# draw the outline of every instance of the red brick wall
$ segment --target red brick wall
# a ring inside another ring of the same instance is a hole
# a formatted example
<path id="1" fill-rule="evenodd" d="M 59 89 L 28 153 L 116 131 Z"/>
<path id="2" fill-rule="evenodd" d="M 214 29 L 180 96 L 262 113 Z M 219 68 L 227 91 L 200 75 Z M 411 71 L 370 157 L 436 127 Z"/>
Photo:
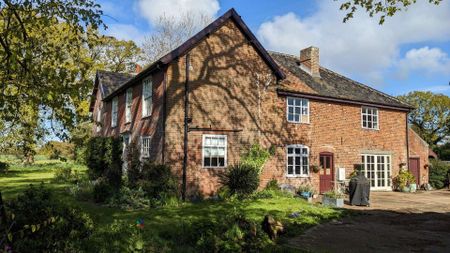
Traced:
<path id="1" fill-rule="evenodd" d="M 428 183 L 428 172 L 429 172 L 428 168 L 429 162 L 428 157 L 429 147 L 427 143 L 415 132 L 411 129 L 409 129 L 409 154 L 411 158 L 419 158 L 420 184 L 423 184 Z"/>

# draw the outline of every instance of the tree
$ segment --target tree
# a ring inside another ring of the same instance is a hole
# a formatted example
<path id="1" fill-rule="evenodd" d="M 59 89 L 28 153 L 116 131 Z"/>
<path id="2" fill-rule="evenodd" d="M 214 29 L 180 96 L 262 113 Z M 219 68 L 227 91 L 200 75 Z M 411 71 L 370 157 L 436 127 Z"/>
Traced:
<path id="1" fill-rule="evenodd" d="M 208 16 L 202 14 L 196 15 L 192 13 L 187 13 L 182 15 L 179 21 L 174 21 L 173 18 L 165 16 L 160 16 L 155 23 L 155 32 L 150 36 L 145 37 L 143 45 L 142 44 L 146 64 L 150 64 L 152 63 L 172 50 L 194 35 L 198 31 L 212 21 Z"/>
<path id="2" fill-rule="evenodd" d="M 429 144 L 433 147 L 442 141 L 450 135 L 450 97 L 442 94 L 435 94 L 431 92 L 427 92 L 415 91 L 399 97 L 399 99 L 415 107 L 416 109 L 409 113 L 409 121 L 415 131 Z"/>
<path id="3" fill-rule="evenodd" d="M 415 4 L 417 0 L 350 0 L 345 2 L 341 4 L 340 9 L 346 11 L 347 13 L 343 20 L 345 22 L 352 18 L 355 12 L 359 9 L 363 9 L 372 17 L 377 14 L 381 14 L 379 21 L 380 25 L 384 23 L 386 17 L 390 17 L 394 15 L 399 11 L 407 10 L 410 5 Z M 438 5 L 443 1 L 441 0 L 428 0 L 428 3 Z"/>

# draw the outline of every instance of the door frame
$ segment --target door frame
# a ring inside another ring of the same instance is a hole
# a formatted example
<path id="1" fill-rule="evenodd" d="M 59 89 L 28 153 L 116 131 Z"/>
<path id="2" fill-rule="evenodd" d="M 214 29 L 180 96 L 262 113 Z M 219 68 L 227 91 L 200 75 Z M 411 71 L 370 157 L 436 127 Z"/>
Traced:
<path id="1" fill-rule="evenodd" d="M 408 166 L 408 171 L 412 173 L 416 178 L 416 183 L 418 184 L 417 186 L 418 188 L 421 184 L 420 175 L 420 157 L 409 157 Z M 413 171 L 411 171 L 410 161 L 412 160 L 417 160 L 417 174 L 418 172 L 417 178 L 416 175 L 414 175 Z"/>
<path id="2" fill-rule="evenodd" d="M 330 164 L 331 162 L 331 173 L 330 171 L 331 177 L 332 190 L 331 188 L 332 191 L 334 187 L 335 176 L 334 159 L 334 153 L 326 151 L 319 153 L 319 165 L 320 163 L 320 159 L 322 156 L 326 157 L 330 157 L 331 159 Z M 321 175 L 319 171 L 319 192 L 322 193 L 321 188 L 320 190 L 321 183 L 320 185 L 321 177 L 320 179 Z"/>

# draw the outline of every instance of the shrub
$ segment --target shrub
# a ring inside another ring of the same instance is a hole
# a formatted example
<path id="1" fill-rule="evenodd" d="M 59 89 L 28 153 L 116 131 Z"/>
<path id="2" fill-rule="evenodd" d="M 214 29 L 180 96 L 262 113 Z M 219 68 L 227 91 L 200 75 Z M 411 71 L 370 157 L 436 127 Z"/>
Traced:
<path id="1" fill-rule="evenodd" d="M 231 194 L 236 194 L 240 196 L 247 196 L 255 192 L 259 185 L 259 174 L 257 170 L 252 166 L 248 164 L 238 164 L 228 168 L 228 169 L 225 173 L 221 175 L 220 179 L 221 183 L 229 188 Z"/>
<path id="2" fill-rule="evenodd" d="M 440 189 L 444 187 L 447 180 L 447 173 L 449 173 L 450 169 L 450 165 L 448 165 L 444 162 L 440 160 L 430 159 L 431 164 L 429 168 L 429 181 L 432 186 L 437 189 Z"/>
<path id="3" fill-rule="evenodd" d="M 140 180 L 142 176 L 141 169 L 140 154 L 140 150 L 136 143 L 135 142 L 131 142 L 127 148 L 127 170 L 128 186 L 131 188 L 136 188 L 137 186 L 138 181 Z"/>
<path id="4" fill-rule="evenodd" d="M 93 196 L 94 183 L 86 178 L 82 178 L 79 180 L 73 185 L 68 189 L 70 194 L 76 198 L 78 200 L 85 201 L 90 200 Z"/>
<path id="5" fill-rule="evenodd" d="M 98 178 L 94 184 L 93 191 L 93 197 L 94 201 L 98 203 L 102 203 L 104 202 L 110 197 L 114 194 L 114 190 L 106 178 Z"/>
<path id="6" fill-rule="evenodd" d="M 60 183 L 63 182 L 68 182 L 72 180 L 73 180 L 73 178 L 72 169 L 69 167 L 63 167 L 61 168 L 57 168 L 54 175 L 54 179 L 53 180 Z"/>
<path id="7" fill-rule="evenodd" d="M 122 178 L 122 144 L 121 140 L 117 138 L 107 137 L 94 137 L 89 140 L 88 147 L 86 151 L 86 163 L 89 169 L 88 172 L 90 179 L 95 180 L 101 177 L 105 177 L 110 185 L 112 186 L 112 189 L 120 189 Z"/>
<path id="8" fill-rule="evenodd" d="M 265 189 L 268 190 L 280 190 L 280 187 L 277 180 L 275 179 L 273 179 L 269 181 L 266 185 Z"/>
<path id="9" fill-rule="evenodd" d="M 410 185 L 408 184 L 415 183 L 415 178 L 413 174 L 408 170 L 404 169 L 402 169 L 399 171 L 399 175 L 393 179 L 393 183 L 394 187 L 398 190 L 402 190 L 405 186 L 406 187 Z"/>
<path id="10" fill-rule="evenodd" d="M 150 201 L 146 196 L 144 191 L 140 188 L 136 189 L 131 189 L 127 187 L 123 186 L 120 191 L 113 195 L 113 197 L 108 200 L 108 205 L 111 207 L 116 207 L 127 210 L 132 210 L 137 209 L 148 208 L 150 205 Z"/>
<path id="11" fill-rule="evenodd" d="M 241 161 L 242 164 L 246 164 L 251 166 L 256 169 L 258 173 L 260 173 L 262 169 L 262 168 L 271 155 L 270 152 L 264 149 L 258 144 L 253 144 L 249 150 L 246 154 L 242 156 Z"/>
<path id="12" fill-rule="evenodd" d="M 0 174 L 4 174 L 7 173 L 7 172 L 9 168 L 9 164 L 5 162 L 1 162 L 0 160 Z"/>
<path id="13" fill-rule="evenodd" d="M 38 188 L 32 185 L 21 194 L 14 200 L 7 203 L 6 209 L 9 213 L 14 214 L 14 220 L 15 224 L 12 228 L 14 250 L 18 252 L 28 252 L 32 249 L 33 252 L 79 252 L 81 246 L 90 236 L 93 230 L 93 223 L 89 216 L 80 210 L 57 201 L 49 190 L 41 184 Z"/>
<path id="14" fill-rule="evenodd" d="M 156 201 L 155 204 L 159 201 L 163 201 L 163 205 L 172 198 L 178 198 L 178 182 L 177 178 L 173 175 L 169 166 L 165 165 L 154 164 L 147 161 L 142 164 L 142 179 L 138 183 L 139 187 L 141 187 L 146 193 L 149 198 Z"/>
<path id="15" fill-rule="evenodd" d="M 336 199 L 344 198 L 346 196 L 342 193 L 337 191 L 332 190 L 325 192 L 323 195 L 329 198 Z"/>

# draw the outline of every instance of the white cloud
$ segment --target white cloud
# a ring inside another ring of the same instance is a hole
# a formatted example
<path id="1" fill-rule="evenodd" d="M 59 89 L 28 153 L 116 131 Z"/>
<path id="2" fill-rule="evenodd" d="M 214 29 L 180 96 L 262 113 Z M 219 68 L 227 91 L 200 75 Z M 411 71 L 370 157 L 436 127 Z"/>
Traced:
<path id="1" fill-rule="evenodd" d="M 345 13 L 339 10 L 339 4 L 335 1 L 318 1 L 318 11 L 311 16 L 301 17 L 291 13 L 276 17 L 260 26 L 258 32 L 259 37 L 267 48 L 297 55 L 301 49 L 313 45 L 320 47 L 320 60 L 322 64 L 343 73 L 350 74 L 362 75 L 375 82 L 381 80 L 382 72 L 388 68 L 399 62 L 399 46 L 409 43 L 417 43 L 433 41 L 450 41 L 450 1 L 443 1 L 438 7 L 423 1 L 419 1 L 404 12 L 397 13 L 394 17 L 387 19 L 384 25 L 378 25 L 378 19 L 368 17 L 366 13 L 357 13 L 355 18 L 344 24 L 342 20 Z"/>
<path id="2" fill-rule="evenodd" d="M 448 85 L 439 85 L 428 87 L 426 87 L 422 90 L 425 91 L 430 91 L 434 93 L 441 93 L 450 92 L 450 84 Z"/>
<path id="3" fill-rule="evenodd" d="M 144 39 L 144 35 L 138 28 L 133 25 L 129 24 L 110 24 L 105 32 L 106 35 L 114 36 L 115 38 L 123 40 L 132 40 L 136 43 L 138 44 L 142 43 L 143 39 Z"/>
<path id="4" fill-rule="evenodd" d="M 204 15 L 211 18 L 215 16 L 220 8 L 218 0 L 139 0 L 137 6 L 138 9 L 142 16 L 147 19 L 151 23 L 155 23 L 160 16 L 172 17 L 174 21 L 178 21 L 183 15 L 192 14 L 199 14 Z"/>
<path id="5" fill-rule="evenodd" d="M 417 74 L 450 74 L 450 59 L 447 53 L 438 48 L 430 48 L 427 46 L 417 49 L 411 49 L 406 53 L 404 58 L 400 60 L 398 65 L 400 70 L 400 77 L 406 78 L 410 72 L 414 71 Z"/>

